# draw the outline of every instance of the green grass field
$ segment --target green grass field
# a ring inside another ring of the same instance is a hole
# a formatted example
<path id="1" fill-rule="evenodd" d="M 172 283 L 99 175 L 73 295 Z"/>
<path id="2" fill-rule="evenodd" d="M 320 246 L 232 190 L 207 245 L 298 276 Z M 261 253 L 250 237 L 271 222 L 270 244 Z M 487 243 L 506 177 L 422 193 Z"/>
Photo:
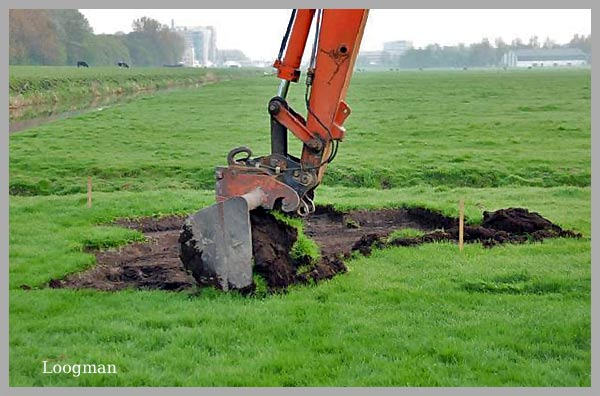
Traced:
<path id="1" fill-rule="evenodd" d="M 468 244 L 462 254 L 451 243 L 435 243 L 412 248 L 391 248 L 347 262 L 350 272 L 314 286 L 294 288 L 285 294 L 253 299 L 206 289 L 197 295 L 156 291 L 94 292 L 45 288 L 47 280 L 93 266 L 94 257 L 84 252 L 87 247 L 112 248 L 143 237 L 138 232 L 105 225 L 115 218 L 190 212 L 213 202 L 213 166 L 223 164 L 229 148 L 249 144 L 258 155 L 267 153 L 269 142 L 266 102 L 276 93 L 277 81 L 271 77 L 249 77 L 205 86 L 200 89 L 164 93 L 10 135 L 10 385 L 19 386 L 591 386 L 591 341 L 590 70 L 552 71 L 448 71 L 356 73 L 347 99 L 354 112 L 345 124 L 349 133 L 317 194 L 317 203 L 330 203 L 342 209 L 422 205 L 456 216 L 458 199 L 465 198 L 467 221 L 477 223 L 483 210 L 522 206 L 538 212 L 558 224 L 585 234 L 583 239 L 554 239 L 542 243 L 485 248 Z M 61 363 L 112 363 L 118 366 L 117 376 L 42 375 L 42 360 Z M 84 193 L 88 174 L 94 181 L 94 206 L 88 210 Z M 302 85 L 292 92 L 291 101 L 302 112 Z"/>
<path id="2" fill-rule="evenodd" d="M 424 72 L 356 74 L 348 100 L 355 114 L 347 120 L 348 138 L 341 144 L 338 158 L 327 174 L 326 185 L 379 188 L 383 185 L 401 188 L 419 185 L 447 187 L 554 186 L 568 185 L 581 187 L 590 186 L 590 71 L 562 71 L 558 72 Z M 168 188 L 213 188 L 215 165 L 224 164 L 228 151 L 235 146 L 248 145 L 261 155 L 269 150 L 269 122 L 265 104 L 276 92 L 276 78 L 261 77 L 221 83 L 175 94 L 161 94 L 121 106 L 46 125 L 11 138 L 11 193 L 22 195 L 66 194 L 86 191 L 84 180 L 89 175 L 94 177 L 96 189 L 103 191 L 133 190 L 138 191 Z M 302 111 L 303 86 L 298 86 L 290 100 Z"/>

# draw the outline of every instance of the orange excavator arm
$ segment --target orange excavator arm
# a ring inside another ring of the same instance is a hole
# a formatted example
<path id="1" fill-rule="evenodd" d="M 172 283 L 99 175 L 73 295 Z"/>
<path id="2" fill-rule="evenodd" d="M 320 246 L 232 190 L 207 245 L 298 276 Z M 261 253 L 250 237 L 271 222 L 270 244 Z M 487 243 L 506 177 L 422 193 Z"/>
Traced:
<path id="1" fill-rule="evenodd" d="M 313 197 L 315 188 L 320 184 L 327 166 L 335 157 L 338 145 L 345 135 L 344 122 L 351 112 L 350 107 L 344 102 L 368 15 L 368 9 L 300 9 L 293 11 L 278 57 L 274 64 L 281 82 L 276 96 L 269 101 L 268 109 L 271 119 L 271 155 L 251 159 L 252 153 L 246 146 L 231 151 L 228 157 L 228 167 L 217 167 L 217 201 L 221 202 L 232 197 L 243 195 L 260 186 L 265 195 L 262 206 L 268 209 L 279 208 L 287 212 L 295 211 L 302 216 L 314 211 Z M 315 36 L 305 80 L 306 90 L 305 97 L 306 115 L 302 116 L 287 103 L 286 99 L 290 84 L 300 82 L 300 65 L 306 49 L 311 27 L 315 28 Z M 288 151 L 288 131 L 304 143 L 300 159 L 290 155 Z M 237 159 L 242 152 L 246 156 L 242 159 Z"/>
<path id="2" fill-rule="evenodd" d="M 179 239 L 181 247 L 180 256 L 185 268 L 190 270 L 200 284 L 213 284 L 224 290 L 243 289 L 252 285 L 252 244 L 249 212 L 259 207 L 297 213 L 303 217 L 315 211 L 313 201 L 315 188 L 320 184 L 327 166 L 335 157 L 338 145 L 345 133 L 343 125 L 351 110 L 344 101 L 369 11 L 361 9 L 310 10 L 293 10 L 275 65 L 281 80 L 277 95 L 269 101 L 268 108 L 271 124 L 271 155 L 252 158 L 252 151 L 246 147 L 239 147 L 230 151 L 227 157 L 228 166 L 216 168 L 216 192 L 217 204 L 203 209 L 188 218 Z M 286 100 L 290 84 L 300 82 L 300 67 L 312 25 L 316 34 L 305 79 L 305 95 L 306 117 L 295 111 Z M 288 152 L 288 131 L 303 142 L 301 157 L 295 157 Z"/>

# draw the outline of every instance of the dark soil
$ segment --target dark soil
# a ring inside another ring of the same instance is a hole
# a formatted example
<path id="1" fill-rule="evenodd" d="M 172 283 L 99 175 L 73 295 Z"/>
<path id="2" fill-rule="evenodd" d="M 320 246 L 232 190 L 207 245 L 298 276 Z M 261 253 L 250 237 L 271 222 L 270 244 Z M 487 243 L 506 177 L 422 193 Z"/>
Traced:
<path id="1" fill-rule="evenodd" d="M 125 246 L 118 250 L 95 251 L 96 259 L 98 264 L 89 270 L 69 276 L 62 280 L 55 279 L 50 282 L 50 287 L 93 288 L 101 290 L 118 290 L 126 288 L 176 290 L 181 290 L 191 288 L 195 285 L 195 281 L 183 268 L 178 256 L 179 252 L 178 236 L 185 217 L 169 216 L 160 219 L 150 218 L 144 218 L 137 220 L 117 220 L 115 224 L 138 230 L 144 233 L 148 241 L 143 243 L 135 243 Z"/>
<path id="2" fill-rule="evenodd" d="M 270 289 L 282 289 L 292 284 L 329 279 L 341 272 L 345 272 L 347 269 L 343 262 L 336 257 L 323 255 L 323 259 L 318 262 L 307 256 L 293 258 L 289 255 L 298 236 L 298 232 L 295 228 L 279 221 L 271 214 L 263 210 L 256 210 L 251 213 L 253 255 L 255 260 L 254 267 L 254 272 L 263 277 Z"/>
<path id="3" fill-rule="evenodd" d="M 484 212 L 482 226 L 464 226 L 464 242 L 481 242 L 486 248 L 505 243 L 522 243 L 530 241 L 541 241 L 547 238 L 564 237 L 579 238 L 581 234 L 568 230 L 564 230 L 535 212 L 531 212 L 523 208 L 509 208 L 491 212 Z M 455 225 L 446 231 L 436 231 L 417 238 L 403 238 L 392 241 L 388 244 L 395 246 L 412 246 L 424 243 L 439 241 L 458 241 L 459 235 L 459 228 Z M 378 246 L 382 247 L 381 239 L 378 239 Z"/>
<path id="4" fill-rule="evenodd" d="M 297 230 L 293 227 L 278 221 L 274 216 L 263 210 L 256 210 L 252 212 L 250 217 L 252 226 L 252 247 L 254 259 L 254 272 L 267 279 L 270 287 L 279 288 L 295 283 L 297 271 L 299 267 L 310 263 L 310 258 L 297 259 L 295 260 L 290 257 L 292 247 L 298 236 Z"/>
<path id="5" fill-rule="evenodd" d="M 309 217 L 305 221 L 305 234 L 314 240 L 320 247 L 323 256 L 349 256 L 353 250 L 359 250 L 366 242 L 356 245 L 363 238 L 368 238 L 369 234 L 381 238 L 385 238 L 395 230 L 410 228 L 426 231 L 456 227 L 459 220 L 443 216 L 439 213 L 423 208 L 415 208 L 385 209 L 369 211 L 365 210 L 354 211 L 347 213 L 336 211 L 332 206 L 321 206 Z"/>
<path id="6" fill-rule="evenodd" d="M 280 222 L 271 214 L 260 209 L 251 212 L 253 252 L 255 261 L 254 272 L 265 280 L 270 290 L 281 290 L 290 285 L 328 279 L 347 270 L 344 261 L 355 252 L 368 256 L 374 248 L 384 248 L 388 246 L 415 246 L 420 244 L 441 241 L 458 241 L 458 219 L 444 216 L 428 209 L 420 208 L 387 209 L 368 211 L 364 210 L 342 213 L 329 206 L 323 206 L 305 220 L 304 232 L 320 246 L 322 259 L 317 262 L 308 257 L 291 257 L 290 253 L 297 238 L 297 229 Z M 179 258 L 179 238 L 185 216 L 170 216 L 159 219 L 145 218 L 134 220 L 118 220 L 115 224 L 143 231 L 149 242 L 132 244 L 117 250 L 95 251 L 97 265 L 89 270 L 63 278 L 50 281 L 49 287 L 90 288 L 105 290 L 117 290 L 127 288 L 173 290 L 193 289 L 196 284 L 194 278 L 184 270 Z M 478 226 L 464 226 L 464 241 L 468 243 L 479 242 L 488 247 L 504 243 L 522 243 L 556 237 L 580 237 L 580 234 L 562 229 L 537 213 L 520 208 L 509 208 L 491 212 L 484 212 L 482 225 Z M 417 237 L 388 240 L 391 232 L 404 228 L 420 229 L 426 234 Z"/>

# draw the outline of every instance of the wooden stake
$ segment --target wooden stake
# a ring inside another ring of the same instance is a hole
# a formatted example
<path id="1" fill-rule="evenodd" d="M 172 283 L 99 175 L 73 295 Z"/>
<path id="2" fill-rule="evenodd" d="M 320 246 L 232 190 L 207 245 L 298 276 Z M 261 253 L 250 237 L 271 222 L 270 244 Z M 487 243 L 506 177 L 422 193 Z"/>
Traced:
<path id="1" fill-rule="evenodd" d="M 462 253 L 463 250 L 464 244 L 464 199 L 461 198 L 459 201 L 459 249 Z"/>
<path id="2" fill-rule="evenodd" d="M 90 208 L 92 207 L 92 180 L 91 176 L 88 176 L 87 185 L 87 207 Z"/>

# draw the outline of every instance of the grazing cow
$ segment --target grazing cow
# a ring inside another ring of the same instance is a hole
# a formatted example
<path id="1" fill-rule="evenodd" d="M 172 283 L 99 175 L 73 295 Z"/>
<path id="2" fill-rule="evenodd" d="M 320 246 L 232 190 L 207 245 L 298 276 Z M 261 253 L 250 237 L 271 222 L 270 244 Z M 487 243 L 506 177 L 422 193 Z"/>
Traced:
<path id="1" fill-rule="evenodd" d="M 120 61 L 117 63 L 120 68 L 129 68 L 129 66 L 126 62 L 122 61 Z"/>
<path id="2" fill-rule="evenodd" d="M 89 66 L 86 61 L 78 61 L 77 64 L 78 69 L 80 67 L 84 67 L 88 68 Z"/>

